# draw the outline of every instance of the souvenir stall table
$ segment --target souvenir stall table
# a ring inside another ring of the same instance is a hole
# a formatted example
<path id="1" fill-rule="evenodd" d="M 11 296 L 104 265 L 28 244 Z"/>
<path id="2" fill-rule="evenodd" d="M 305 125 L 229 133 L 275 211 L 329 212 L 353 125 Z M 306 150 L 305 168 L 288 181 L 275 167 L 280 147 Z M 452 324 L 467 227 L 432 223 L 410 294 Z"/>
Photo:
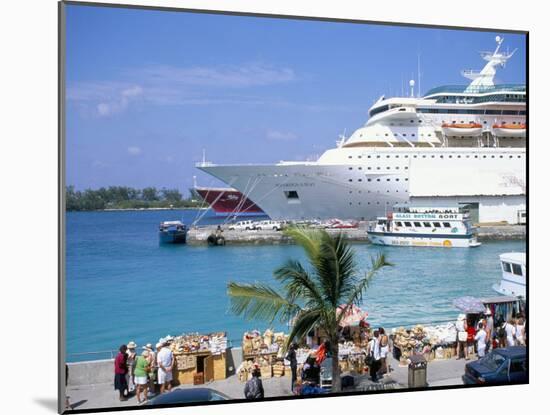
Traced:
<path id="1" fill-rule="evenodd" d="M 285 375 L 284 359 L 284 352 L 283 347 L 288 337 L 282 332 L 275 333 L 268 328 L 262 335 L 258 330 L 254 330 L 244 333 L 242 343 L 243 361 L 237 370 L 237 375 L 240 381 L 245 382 L 250 379 L 252 371 L 255 366 L 259 366 L 262 378 L 269 378 L 273 376 L 281 376 Z"/>
<path id="2" fill-rule="evenodd" d="M 450 322 L 442 325 L 428 326 L 417 325 L 411 329 L 406 329 L 402 327 L 393 330 L 390 336 L 392 347 L 393 357 L 399 361 L 399 365 L 403 367 L 408 365 L 408 359 L 413 355 L 423 355 L 427 362 L 436 359 L 450 359 L 456 355 L 456 341 L 457 333 L 455 324 Z"/>
<path id="3" fill-rule="evenodd" d="M 170 346 L 174 356 L 175 361 L 174 368 L 174 379 L 180 384 L 200 384 L 214 380 L 221 380 L 227 378 L 227 361 L 226 357 L 227 349 L 227 340 L 226 333 L 221 332 L 203 335 L 197 333 L 191 334 L 184 334 L 175 338 Z"/>

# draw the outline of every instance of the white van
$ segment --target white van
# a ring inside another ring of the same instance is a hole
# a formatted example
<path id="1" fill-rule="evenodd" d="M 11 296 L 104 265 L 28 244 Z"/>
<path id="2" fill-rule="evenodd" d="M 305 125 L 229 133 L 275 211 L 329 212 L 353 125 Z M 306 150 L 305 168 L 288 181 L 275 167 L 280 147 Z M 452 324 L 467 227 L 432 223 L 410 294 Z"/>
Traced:
<path id="1" fill-rule="evenodd" d="M 256 228 L 257 230 L 268 229 L 272 230 L 276 230 L 278 231 L 282 229 L 282 223 L 277 221 L 269 220 L 266 220 L 256 223 Z"/>
<path id="2" fill-rule="evenodd" d="M 247 221 L 241 221 L 237 222 L 234 224 L 229 225 L 228 229 L 231 230 L 252 230 L 256 229 L 256 224 L 254 221 L 250 220 L 245 220 Z"/>

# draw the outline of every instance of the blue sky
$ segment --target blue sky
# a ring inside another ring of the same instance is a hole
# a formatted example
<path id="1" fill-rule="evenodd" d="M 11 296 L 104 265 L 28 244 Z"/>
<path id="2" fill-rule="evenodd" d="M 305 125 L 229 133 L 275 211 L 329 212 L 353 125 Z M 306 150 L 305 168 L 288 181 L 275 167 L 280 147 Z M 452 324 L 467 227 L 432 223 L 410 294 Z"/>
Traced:
<path id="1" fill-rule="evenodd" d="M 277 161 L 314 159 L 334 145 L 339 134 L 345 131 L 349 134 L 366 122 L 368 109 L 380 95 L 399 95 L 409 79 L 417 77 L 417 58 L 420 53 L 421 69 L 421 92 L 442 84 L 465 84 L 469 81 L 459 75 L 462 69 L 481 69 L 484 63 L 477 52 L 495 49 L 495 35 L 504 35 L 503 49 L 519 49 L 506 66 L 497 73 L 497 83 L 525 83 L 525 36 L 514 34 L 264 18 L 67 5 L 67 183 L 82 189 L 113 185 L 146 186 L 177 188 L 186 194 L 196 174 L 199 185 L 220 185 L 217 181 L 193 167 L 205 148 L 207 160 L 217 163 L 272 163 Z"/>

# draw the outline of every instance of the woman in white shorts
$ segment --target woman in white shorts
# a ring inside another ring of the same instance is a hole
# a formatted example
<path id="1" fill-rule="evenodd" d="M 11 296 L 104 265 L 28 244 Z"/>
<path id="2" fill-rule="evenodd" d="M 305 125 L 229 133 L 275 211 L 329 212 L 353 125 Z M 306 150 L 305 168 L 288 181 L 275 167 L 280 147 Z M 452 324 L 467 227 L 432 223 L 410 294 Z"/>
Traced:
<path id="1" fill-rule="evenodd" d="M 137 358 L 135 367 L 134 372 L 134 379 L 136 386 L 136 396 L 139 405 L 147 401 L 148 377 L 149 372 L 151 371 L 151 367 L 149 359 L 149 350 L 144 350 L 141 355 Z M 143 392 L 143 398 L 140 396 Z"/>

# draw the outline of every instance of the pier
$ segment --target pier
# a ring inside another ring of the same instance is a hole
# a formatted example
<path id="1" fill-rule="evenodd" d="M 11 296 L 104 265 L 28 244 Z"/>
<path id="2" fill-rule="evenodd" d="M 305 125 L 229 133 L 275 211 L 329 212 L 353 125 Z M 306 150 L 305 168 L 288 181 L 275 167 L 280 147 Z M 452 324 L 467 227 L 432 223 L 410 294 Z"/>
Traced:
<path id="1" fill-rule="evenodd" d="M 291 244 L 294 242 L 282 232 L 273 230 L 233 230 L 223 229 L 223 236 L 226 245 L 274 245 Z M 520 225 L 490 224 L 492 225 L 480 225 L 478 229 L 478 239 L 481 241 L 504 240 L 522 240 L 526 239 L 526 226 Z M 207 245 L 207 240 L 209 236 L 216 233 L 216 226 L 204 226 L 202 227 L 192 228 L 188 231 L 187 238 L 187 244 L 195 246 Z M 350 242 L 359 243 L 369 243 L 369 239 L 366 232 L 367 226 L 367 222 L 361 222 L 357 228 L 331 229 L 325 229 L 330 233 L 344 233 Z"/>

